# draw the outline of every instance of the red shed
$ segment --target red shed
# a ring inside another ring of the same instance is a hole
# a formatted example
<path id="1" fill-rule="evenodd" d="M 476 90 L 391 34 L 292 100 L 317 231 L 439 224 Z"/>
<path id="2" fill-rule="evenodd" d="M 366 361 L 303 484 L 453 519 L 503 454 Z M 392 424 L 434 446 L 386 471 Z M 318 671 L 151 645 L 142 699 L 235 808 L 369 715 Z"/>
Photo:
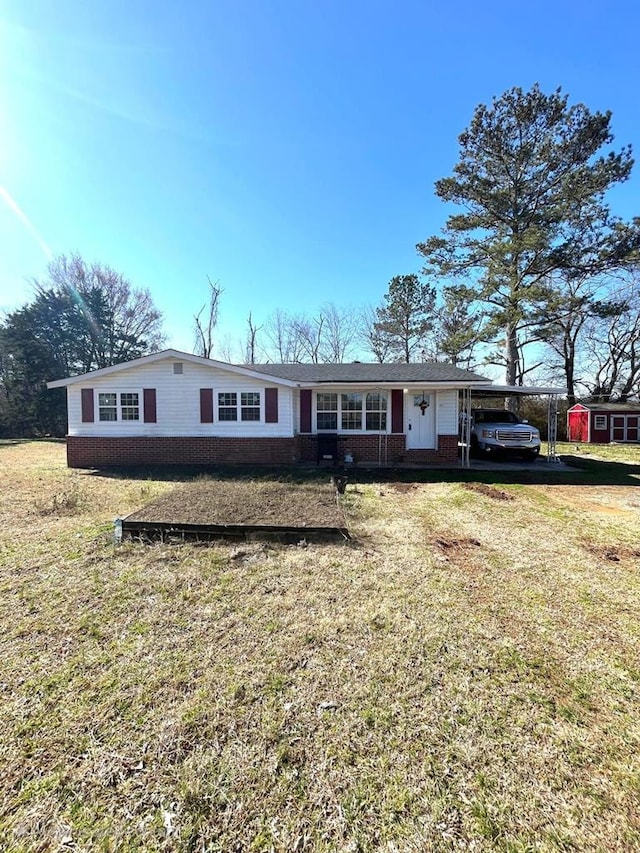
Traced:
<path id="1" fill-rule="evenodd" d="M 567 413 L 567 440 L 574 442 L 597 443 L 608 443 L 612 442 L 629 443 L 640 441 L 640 403 L 578 403 L 569 409 Z"/>

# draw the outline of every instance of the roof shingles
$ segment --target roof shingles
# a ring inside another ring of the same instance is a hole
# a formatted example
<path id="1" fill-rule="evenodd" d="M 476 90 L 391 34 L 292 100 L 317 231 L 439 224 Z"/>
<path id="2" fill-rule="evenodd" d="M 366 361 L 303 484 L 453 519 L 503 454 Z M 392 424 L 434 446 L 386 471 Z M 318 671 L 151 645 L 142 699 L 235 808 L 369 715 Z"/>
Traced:
<path id="1" fill-rule="evenodd" d="M 352 362 L 333 364 L 301 364 L 297 363 L 277 364 L 264 364 L 242 365 L 263 374 L 298 382 L 309 383 L 366 383 L 467 382 L 489 382 L 485 377 L 445 363 L 397 363 L 389 364 Z"/>

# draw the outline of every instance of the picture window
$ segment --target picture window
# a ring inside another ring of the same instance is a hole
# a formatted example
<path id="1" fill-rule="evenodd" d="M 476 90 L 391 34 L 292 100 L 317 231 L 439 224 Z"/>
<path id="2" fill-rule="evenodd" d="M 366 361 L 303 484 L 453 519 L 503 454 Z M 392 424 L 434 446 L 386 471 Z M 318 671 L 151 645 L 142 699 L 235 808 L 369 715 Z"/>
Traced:
<path id="1" fill-rule="evenodd" d="M 362 431 L 383 432 L 387 430 L 388 395 L 381 392 L 370 392 L 366 394 L 359 392 L 342 393 L 320 392 L 316 394 L 316 427 L 318 432 L 329 431 L 337 431 L 339 424 L 342 431 Z"/>

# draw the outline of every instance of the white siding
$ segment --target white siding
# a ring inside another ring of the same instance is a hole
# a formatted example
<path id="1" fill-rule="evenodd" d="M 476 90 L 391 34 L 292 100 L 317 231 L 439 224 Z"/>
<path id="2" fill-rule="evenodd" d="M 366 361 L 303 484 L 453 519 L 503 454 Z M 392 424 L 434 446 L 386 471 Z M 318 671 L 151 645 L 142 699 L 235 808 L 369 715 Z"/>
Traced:
<path id="1" fill-rule="evenodd" d="M 436 434 L 447 435 L 458 435 L 458 391 L 453 389 L 439 390 L 436 396 L 437 403 L 436 420 Z"/>
<path id="2" fill-rule="evenodd" d="M 183 374 L 173 374 L 173 363 L 181 360 L 174 358 L 135 367 L 68 387 L 68 406 L 69 434 L 79 436 L 195 436 L 288 437 L 293 435 L 293 389 L 277 385 L 277 381 L 261 381 L 214 368 L 183 361 Z M 261 411 L 261 422 L 219 422 L 217 418 L 217 393 L 260 391 Z M 98 417 L 98 392 L 138 392 L 140 396 L 140 421 L 99 422 Z M 214 396 L 214 423 L 200 424 L 200 388 L 212 388 Z M 278 423 L 264 423 L 265 387 L 278 387 Z M 142 391 L 146 388 L 156 390 L 157 423 L 143 423 Z M 92 388 L 94 392 L 95 423 L 81 423 L 81 388 Z"/>

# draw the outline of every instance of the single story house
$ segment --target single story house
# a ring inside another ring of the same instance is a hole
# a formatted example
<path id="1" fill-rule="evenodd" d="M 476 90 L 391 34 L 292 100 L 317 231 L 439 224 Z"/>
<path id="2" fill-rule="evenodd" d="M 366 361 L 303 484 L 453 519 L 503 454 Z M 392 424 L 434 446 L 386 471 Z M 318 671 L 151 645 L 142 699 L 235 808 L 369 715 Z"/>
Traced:
<path id="1" fill-rule="evenodd" d="M 589 443 L 609 443 L 614 442 L 631 443 L 640 441 L 640 403 L 578 403 L 567 410 L 567 437 L 569 441 Z"/>
<path id="2" fill-rule="evenodd" d="M 48 383 L 48 388 L 67 388 L 68 415 L 67 458 L 70 467 L 153 464 L 206 465 L 249 463 L 282 465 L 327 458 L 342 459 L 349 453 L 356 462 L 391 464 L 404 461 L 431 463 L 456 461 L 458 454 L 458 401 L 460 392 L 470 393 L 476 387 L 488 387 L 486 378 L 445 363 L 385 364 L 347 363 L 335 364 L 273 364 L 233 365 L 170 349 L 120 364 Z"/>

